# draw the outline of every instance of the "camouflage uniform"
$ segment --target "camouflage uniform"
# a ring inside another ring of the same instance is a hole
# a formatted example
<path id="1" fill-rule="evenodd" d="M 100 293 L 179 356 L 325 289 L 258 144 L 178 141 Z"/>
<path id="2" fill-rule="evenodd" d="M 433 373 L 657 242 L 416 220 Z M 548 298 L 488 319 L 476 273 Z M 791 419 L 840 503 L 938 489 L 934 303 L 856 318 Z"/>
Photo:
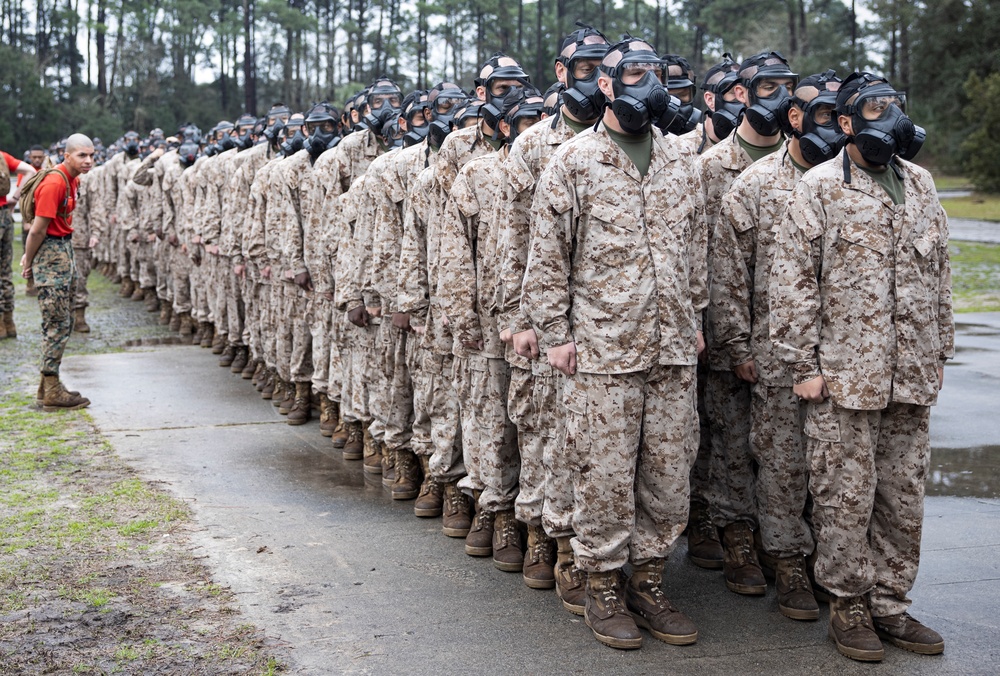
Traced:
<path id="1" fill-rule="evenodd" d="M 74 211 L 73 232 L 71 237 L 75 266 L 75 273 L 73 283 L 73 293 L 72 310 L 86 308 L 89 304 L 89 296 L 87 288 L 87 280 L 91 271 L 93 259 L 89 243 L 91 236 L 101 238 L 100 227 L 94 216 L 95 191 L 93 186 L 97 185 L 101 178 L 92 171 L 80 176 L 77 201 Z"/>
<path id="2" fill-rule="evenodd" d="M 453 183 L 440 227 L 440 246 L 441 258 L 438 291 L 454 339 L 453 346 L 457 374 L 467 374 L 459 393 L 463 438 L 476 441 L 464 444 L 463 453 L 468 478 L 460 486 L 482 490 L 478 503 L 479 508 L 488 512 L 512 510 L 517 496 L 520 461 L 517 445 L 517 431 L 507 414 L 506 406 L 510 381 L 510 369 L 504 357 L 504 345 L 500 340 L 497 322 L 496 292 L 499 269 L 498 244 L 500 194 L 506 150 L 471 159 L 459 172 Z M 467 343 L 483 343 L 483 349 L 469 348 Z"/>
<path id="3" fill-rule="evenodd" d="M 9 202 L 6 206 L 0 207 L 0 313 L 14 313 L 14 287 L 12 279 L 13 245 L 13 233 L 14 229 L 13 212 L 14 205 Z M 14 174 L 11 177 L 13 183 L 18 175 Z M 6 166 L 1 169 L 7 171 Z M 5 161 L 0 157 L 0 162 Z"/>
<path id="4" fill-rule="evenodd" d="M 713 520 L 719 528 L 740 520 L 755 524 L 754 479 L 749 445 L 751 400 L 749 383 L 737 378 L 715 335 L 710 316 L 705 324 L 706 357 L 707 367 L 699 369 L 703 382 L 705 420 L 702 424 L 707 433 L 702 439 L 695 470 L 692 476 L 692 500 L 707 504 Z M 705 230 L 710 236 L 714 233 L 722 203 L 722 198 L 733 182 L 751 163 L 751 159 L 733 135 L 698 156 L 696 164 L 704 192 L 704 210 Z"/>
<path id="5" fill-rule="evenodd" d="M 215 334 L 227 343 L 232 341 L 229 335 L 229 298 L 233 291 L 232 270 L 227 256 L 222 250 L 223 224 L 226 214 L 227 186 L 232 175 L 230 166 L 238 151 L 233 148 L 211 158 L 202 171 L 205 189 L 203 208 L 198 212 L 200 219 L 199 233 L 203 244 L 206 248 L 213 245 L 219 247 L 218 254 L 214 255 L 206 252 L 204 265 L 207 265 L 208 297 L 215 323 Z"/>
<path id="6" fill-rule="evenodd" d="M 955 354 L 947 221 L 928 171 L 897 159 L 905 189 L 905 204 L 894 205 L 887 193 L 870 176 L 851 164 L 846 149 L 838 157 L 807 172 L 795 188 L 778 233 L 770 286 L 771 317 L 770 332 L 778 358 L 787 364 L 796 384 L 823 375 L 831 396 L 820 404 L 809 404 L 805 422 L 817 554 L 816 581 L 839 598 L 868 594 L 872 616 L 883 617 L 906 612 L 919 561 L 925 479 L 929 463 L 928 408 L 936 402 L 939 385 L 938 369 Z"/>
<path id="7" fill-rule="evenodd" d="M 126 158 L 118 167 L 114 179 L 117 183 L 115 215 L 117 222 L 116 228 L 118 272 L 123 277 L 129 276 L 138 283 L 138 261 L 135 257 L 135 245 L 132 232 L 136 227 L 138 219 L 137 206 L 137 188 L 130 180 L 141 163 L 138 158 L 130 159 Z"/>
<path id="8" fill-rule="evenodd" d="M 38 250 L 32 263 L 32 272 L 38 292 L 38 299 L 42 320 L 42 353 L 41 374 L 58 376 L 64 351 L 73 329 L 72 299 L 75 270 L 71 238 L 46 237 Z"/>
<path id="9" fill-rule="evenodd" d="M 253 357 L 264 360 L 267 366 L 273 368 L 273 344 L 274 328 L 270 303 L 272 279 L 267 247 L 266 216 L 271 194 L 271 178 L 282 157 L 270 157 L 253 175 L 249 188 L 245 218 L 242 229 L 243 235 L 239 239 L 240 259 L 246 266 L 246 317 L 245 325 L 248 344 Z"/>
<path id="10" fill-rule="evenodd" d="M 183 246 L 187 247 L 189 257 L 192 263 L 190 271 L 190 279 L 192 310 L 192 317 L 200 323 L 213 321 L 207 288 L 207 264 L 205 260 L 204 247 L 199 238 L 197 223 L 199 210 L 204 204 L 204 187 L 202 171 L 210 158 L 202 156 L 189 168 L 183 173 L 184 201 L 183 219 L 179 224 L 180 238 Z"/>
<path id="11" fill-rule="evenodd" d="M 163 203 L 163 218 L 161 227 L 163 234 L 164 264 L 171 279 L 170 285 L 173 311 L 178 314 L 192 312 L 190 275 L 191 261 L 181 248 L 180 220 L 184 218 L 184 176 L 186 171 L 182 166 L 176 151 L 170 151 L 161 159 L 164 169 L 162 181 Z"/>
<path id="12" fill-rule="evenodd" d="M 567 379 L 562 399 L 566 410 L 566 452 L 574 471 L 573 549 L 578 567 L 589 572 L 604 572 L 667 555 L 688 521 L 689 475 L 698 441 L 695 395 L 695 370 L 700 314 L 707 304 L 706 259 L 707 238 L 700 215 L 702 194 L 699 178 L 673 140 L 653 133 L 650 167 L 645 178 L 603 128 L 580 134 L 560 146 L 539 179 L 532 208 L 535 215 L 521 303 L 546 349 L 576 343 L 576 374 Z"/>
<path id="13" fill-rule="evenodd" d="M 143 186 L 144 190 L 138 191 L 136 196 L 138 207 L 138 238 L 135 249 L 139 267 L 139 284 L 144 289 L 157 289 L 159 277 L 155 267 L 159 237 L 162 232 L 163 202 L 162 181 L 163 167 L 159 159 L 150 154 L 139 166 L 132 178 L 134 184 Z M 166 287 L 163 291 L 157 290 L 157 296 L 163 301 L 166 297 Z M 157 237 L 153 243 L 149 241 L 150 237 Z"/>
<path id="14" fill-rule="evenodd" d="M 808 469 L 802 435 L 802 420 L 805 408 L 792 391 L 793 379 L 787 368 L 776 358 L 768 334 L 768 287 L 776 231 L 801 173 L 791 160 L 786 148 L 764 158 L 740 174 L 724 197 L 709 256 L 712 280 L 709 316 L 720 352 L 732 368 L 753 360 L 759 379 L 752 389 L 750 450 L 757 464 L 756 493 L 757 514 L 764 550 L 774 557 L 808 556 L 813 550 L 813 536 L 804 514 L 808 490 Z"/>

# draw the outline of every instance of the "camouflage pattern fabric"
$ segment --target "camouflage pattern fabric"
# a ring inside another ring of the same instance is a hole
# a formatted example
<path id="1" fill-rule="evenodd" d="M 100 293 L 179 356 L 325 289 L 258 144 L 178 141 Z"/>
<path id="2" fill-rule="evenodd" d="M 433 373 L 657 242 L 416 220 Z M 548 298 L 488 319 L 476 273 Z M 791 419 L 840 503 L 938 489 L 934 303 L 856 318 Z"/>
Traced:
<path id="1" fill-rule="evenodd" d="M 32 274 L 39 292 L 38 299 L 42 320 L 42 348 L 41 371 L 43 375 L 58 375 L 64 351 L 73 329 L 72 299 L 75 268 L 71 238 L 59 239 L 47 237 L 38 250 L 32 263 Z"/>

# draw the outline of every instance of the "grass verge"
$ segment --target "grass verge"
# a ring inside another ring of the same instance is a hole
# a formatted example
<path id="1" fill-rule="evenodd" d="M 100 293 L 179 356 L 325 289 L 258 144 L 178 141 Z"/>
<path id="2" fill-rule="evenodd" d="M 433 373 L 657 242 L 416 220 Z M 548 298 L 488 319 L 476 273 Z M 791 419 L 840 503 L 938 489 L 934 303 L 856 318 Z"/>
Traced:
<path id="1" fill-rule="evenodd" d="M 959 241 L 951 241 L 950 248 L 953 282 L 953 303 L 956 312 L 977 312 L 1000 311 L 1000 245 L 978 243 Z"/>
<path id="2" fill-rule="evenodd" d="M 986 195 L 977 193 L 967 197 L 942 199 L 941 203 L 950 218 L 956 218 L 991 221 L 1000 221 L 1000 195 Z"/>

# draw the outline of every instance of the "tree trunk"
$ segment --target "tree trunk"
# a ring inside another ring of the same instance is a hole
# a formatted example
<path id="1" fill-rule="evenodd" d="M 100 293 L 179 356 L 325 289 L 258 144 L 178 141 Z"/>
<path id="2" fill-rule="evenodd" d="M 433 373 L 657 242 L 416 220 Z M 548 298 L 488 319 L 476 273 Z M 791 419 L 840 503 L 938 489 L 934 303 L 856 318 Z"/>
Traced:
<path id="1" fill-rule="evenodd" d="M 788 26 L 789 40 L 789 56 L 793 57 L 797 55 L 798 51 L 797 21 L 796 0 L 788 0 L 786 3 Z"/>
<path id="2" fill-rule="evenodd" d="M 256 77 L 254 45 L 254 19 L 252 14 L 254 7 L 250 0 L 243 0 L 244 53 L 243 58 L 244 83 L 245 95 L 245 110 L 250 111 L 257 111 Z"/>
<path id="3" fill-rule="evenodd" d="M 543 0 L 537 0 L 536 27 L 536 35 L 535 72 L 534 77 L 536 82 L 541 83 L 544 77 L 543 58 L 542 42 Z"/>

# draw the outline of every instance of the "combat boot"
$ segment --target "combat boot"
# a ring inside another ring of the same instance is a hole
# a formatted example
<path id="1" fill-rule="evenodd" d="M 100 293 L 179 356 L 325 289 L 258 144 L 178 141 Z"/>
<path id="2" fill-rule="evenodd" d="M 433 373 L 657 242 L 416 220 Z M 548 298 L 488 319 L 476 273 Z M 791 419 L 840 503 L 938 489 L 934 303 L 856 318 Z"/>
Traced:
<path id="1" fill-rule="evenodd" d="M 238 373 L 243 380 L 251 380 L 254 374 L 256 367 L 256 361 L 251 359 L 248 347 L 243 346 L 238 352 L 231 369 L 232 373 Z"/>
<path id="2" fill-rule="evenodd" d="M 160 312 L 158 320 L 159 325 L 171 327 L 173 312 L 170 303 L 166 301 L 160 301 Z"/>
<path id="3" fill-rule="evenodd" d="M 7 312 L 0 312 L 0 339 L 4 339 L 8 337 L 4 321 Z"/>
<path id="4" fill-rule="evenodd" d="M 382 482 L 385 487 L 391 488 L 396 478 L 396 460 L 398 451 L 389 452 L 387 448 L 383 447 L 383 452 L 381 458 L 381 464 Z"/>
<path id="5" fill-rule="evenodd" d="M 524 564 L 524 555 L 519 524 L 515 517 L 513 509 L 498 511 L 495 517 L 492 545 L 493 563 L 497 569 L 507 572 L 522 572 Z"/>
<path id="6" fill-rule="evenodd" d="M 111 280 L 113 284 L 121 284 L 123 280 L 122 276 L 120 275 L 115 271 L 112 276 Z"/>
<path id="7" fill-rule="evenodd" d="M 349 431 L 347 424 L 339 414 L 339 405 L 337 409 L 338 416 L 337 414 L 338 423 L 331 437 L 331 441 L 334 448 L 343 449 L 349 439 Z"/>
<path id="8" fill-rule="evenodd" d="M 320 401 L 320 421 L 319 426 L 322 437 L 332 437 L 337 425 L 337 420 L 332 417 L 332 403 L 326 392 L 319 395 Z"/>
<path id="9" fill-rule="evenodd" d="M 896 615 L 873 618 L 874 629 L 879 637 L 896 646 L 915 653 L 925 655 L 934 655 L 944 653 L 944 641 L 939 633 L 927 627 L 906 613 Z"/>
<path id="10" fill-rule="evenodd" d="M 215 333 L 213 323 L 205 321 L 200 323 L 201 330 L 201 334 L 199 343 L 202 348 L 208 348 L 212 347 Z"/>
<path id="11" fill-rule="evenodd" d="M 717 528 L 711 520 L 707 506 L 698 502 L 692 502 L 687 530 L 688 556 L 695 565 L 708 569 L 718 569 L 723 568 L 724 554 Z"/>
<path id="12" fill-rule="evenodd" d="M 179 332 L 181 325 L 181 315 L 173 310 L 172 306 L 170 306 L 170 317 L 169 321 L 167 325 L 169 330 L 173 332 Z"/>
<path id="13" fill-rule="evenodd" d="M 146 291 L 137 283 L 133 282 L 133 290 L 129 297 L 133 301 L 137 302 L 142 301 L 146 299 Z"/>
<path id="14" fill-rule="evenodd" d="M 151 313 L 160 313 L 160 300 L 156 295 L 155 289 L 148 288 L 144 290 L 145 311 Z"/>
<path id="15" fill-rule="evenodd" d="M 260 391 L 262 399 L 267 400 L 271 400 L 277 384 L 277 373 L 273 370 L 268 370 L 265 377 L 260 381 L 261 387 Z"/>
<path id="16" fill-rule="evenodd" d="M 482 509 L 478 504 L 481 491 L 474 491 L 475 515 L 467 535 L 465 545 L 466 555 L 480 557 L 491 556 L 493 552 L 493 539 L 496 514 Z"/>
<path id="17" fill-rule="evenodd" d="M 431 476 L 429 465 L 430 456 L 419 456 L 424 478 L 414 505 L 414 515 L 421 518 L 436 517 L 442 515 L 444 485 Z"/>
<path id="18" fill-rule="evenodd" d="M 779 612 L 786 617 L 797 620 L 817 620 L 819 616 L 819 607 L 813 592 L 808 576 L 804 557 L 800 556 L 773 559 L 776 588 Z"/>
<path id="19" fill-rule="evenodd" d="M 362 468 L 364 472 L 371 474 L 382 474 L 383 462 L 383 448 L 370 434 L 370 423 L 363 426 L 362 437 L 362 447 L 363 461 Z"/>
<path id="20" fill-rule="evenodd" d="M 234 345 L 227 343 L 220 354 L 220 358 L 218 363 L 219 367 L 226 368 L 231 366 L 235 358 L 236 348 Z"/>
<path id="21" fill-rule="evenodd" d="M 262 359 L 254 359 L 251 363 L 252 369 L 250 377 L 251 383 L 259 392 L 262 388 L 258 387 L 258 383 L 264 375 L 266 370 L 265 364 Z"/>
<path id="22" fill-rule="evenodd" d="M 554 572 L 556 592 L 561 601 L 564 608 L 575 615 L 583 616 L 585 611 L 586 585 L 586 574 L 576 565 L 570 537 L 560 537 L 556 539 L 557 546 L 556 561 Z"/>
<path id="23" fill-rule="evenodd" d="M 16 326 L 14 322 L 14 311 L 4 312 L 2 320 L 4 330 L 7 338 L 17 338 L 17 333 Z"/>
<path id="24" fill-rule="evenodd" d="M 284 382 L 283 399 L 279 402 L 278 409 L 279 414 L 284 415 L 288 415 L 295 406 L 296 396 L 296 389 L 300 384 L 294 381 Z"/>
<path id="25" fill-rule="evenodd" d="M 279 377 L 275 376 L 271 400 L 274 407 L 280 407 L 282 403 L 286 398 L 286 382 Z"/>
<path id="26" fill-rule="evenodd" d="M 753 535 L 750 525 L 742 520 L 727 525 L 723 530 L 724 560 L 724 575 L 727 587 L 733 592 L 746 595 L 762 595 L 766 593 L 766 581 L 759 564 L 753 542 Z"/>
<path id="27" fill-rule="evenodd" d="M 227 344 L 226 335 L 216 330 L 214 333 L 213 340 L 210 346 L 213 354 L 217 355 L 221 355 Z"/>
<path id="28" fill-rule="evenodd" d="M 442 531 L 444 535 L 454 538 L 465 538 L 469 533 L 472 519 L 469 498 L 458 489 L 457 482 L 449 482 L 444 484 L 444 489 L 442 523 Z"/>
<path id="29" fill-rule="evenodd" d="M 311 382 L 295 382 L 295 390 L 294 403 L 288 414 L 286 423 L 295 426 L 304 424 L 310 420 L 311 416 Z"/>
<path id="30" fill-rule="evenodd" d="M 38 407 L 42 407 L 44 402 L 45 382 L 45 375 L 41 376 L 36 396 L 36 403 Z M 75 396 L 79 396 L 81 392 L 77 391 L 67 391 L 70 395 Z"/>
<path id="31" fill-rule="evenodd" d="M 189 312 L 179 313 L 179 326 L 178 331 L 184 344 L 191 344 L 193 338 L 195 333 L 195 324 Z"/>
<path id="32" fill-rule="evenodd" d="M 62 410 L 74 410 L 90 406 L 90 400 L 77 394 L 67 391 L 57 375 L 43 375 L 43 396 L 42 407 L 45 412 L 52 412 Z"/>
<path id="33" fill-rule="evenodd" d="M 642 635 L 625 605 L 621 595 L 620 570 L 603 572 L 593 572 L 588 575 L 584 617 L 586 625 L 591 628 L 596 639 L 604 645 L 620 649 L 639 649 L 642 643 Z"/>
<path id="34" fill-rule="evenodd" d="M 91 330 L 85 319 L 85 308 L 78 308 L 74 310 L 74 331 L 81 333 L 89 333 Z"/>
<path id="35" fill-rule="evenodd" d="M 542 526 L 527 525 L 527 544 L 523 560 L 522 577 L 527 587 L 535 589 L 550 589 L 555 586 L 554 569 L 556 558 L 556 542 L 546 534 Z"/>
<path id="36" fill-rule="evenodd" d="M 633 573 L 626 588 L 625 595 L 626 606 L 638 626 L 645 628 L 656 638 L 672 645 L 689 645 L 697 642 L 698 632 L 692 621 L 674 607 L 666 597 L 662 589 L 664 559 L 655 558 L 643 564 L 633 564 Z"/>
<path id="37" fill-rule="evenodd" d="M 363 428 L 361 422 L 353 422 L 343 421 L 347 432 L 347 438 L 342 453 L 343 460 L 361 460 L 363 457 Z"/>
<path id="38" fill-rule="evenodd" d="M 392 484 L 391 495 L 394 500 L 407 500 L 416 498 L 419 494 L 421 485 L 421 468 L 416 456 L 411 449 L 396 449 L 395 466 L 395 479 Z"/>
<path id="39" fill-rule="evenodd" d="M 829 635 L 834 641 L 838 651 L 842 654 L 857 661 L 874 662 L 882 661 L 884 654 L 884 648 L 874 628 L 867 603 L 862 595 L 853 597 L 832 597 L 830 603 L 830 618 L 828 630 Z"/>
<path id="40" fill-rule="evenodd" d="M 26 291 L 26 295 L 30 297 L 36 297 L 38 294 L 38 288 L 35 283 L 33 279 L 28 279 L 27 284 Z"/>

